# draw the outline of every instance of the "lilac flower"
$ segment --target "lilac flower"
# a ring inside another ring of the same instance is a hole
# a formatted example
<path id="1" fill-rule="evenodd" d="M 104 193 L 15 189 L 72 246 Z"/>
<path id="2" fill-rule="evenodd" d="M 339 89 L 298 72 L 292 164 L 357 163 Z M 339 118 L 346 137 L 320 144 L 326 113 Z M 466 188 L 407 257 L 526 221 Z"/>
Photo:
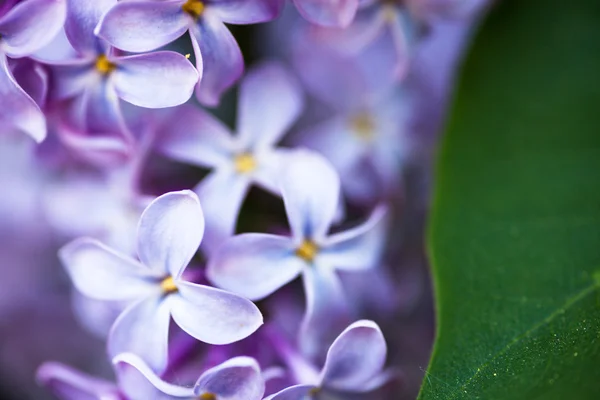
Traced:
<path id="1" fill-rule="evenodd" d="M 364 224 L 346 231 L 328 235 L 340 197 L 340 184 L 338 175 L 330 164 L 320 155 L 304 151 L 299 151 L 286 160 L 287 165 L 282 173 L 280 185 L 293 237 L 258 233 L 242 234 L 227 240 L 210 260 L 207 269 L 207 277 L 218 286 L 255 300 L 264 298 L 298 276 L 302 274 L 307 304 L 302 337 L 307 352 L 314 353 L 321 343 L 312 343 L 317 332 L 332 328 L 331 324 L 339 320 L 341 315 L 348 314 L 341 284 L 334 270 L 361 270 L 373 267 L 378 260 L 382 245 L 385 225 L 382 220 L 385 212 L 384 207 L 378 207 Z"/>
<path id="2" fill-rule="evenodd" d="M 40 383 L 47 387 L 56 395 L 63 400 L 80 400 L 84 398 L 90 398 L 106 400 L 137 400 L 216 399 L 239 400 L 261 400 L 265 386 L 258 363 L 250 357 L 236 357 L 226 361 L 204 372 L 198 379 L 194 387 L 187 387 L 179 386 L 166 382 L 156 375 L 148 365 L 139 357 L 130 353 L 123 353 L 113 359 L 118 385 L 83 374 L 70 368 L 57 363 L 47 362 L 38 369 L 37 378 Z"/>
<path id="3" fill-rule="evenodd" d="M 174 159 L 214 169 L 195 189 L 201 201 L 207 218 L 207 231 L 203 246 L 210 252 L 233 234 L 241 205 L 251 185 L 256 184 L 275 193 L 279 192 L 276 182 L 276 176 L 279 170 L 279 159 L 284 154 L 283 150 L 274 149 L 274 145 L 297 118 L 303 106 L 302 94 L 296 81 L 278 64 L 268 63 L 249 72 L 241 84 L 239 92 L 237 133 L 234 137 L 226 127 L 210 115 L 194 107 L 182 107 L 175 111 L 172 118 L 166 121 L 159 137 L 165 138 L 158 146 L 162 153 Z"/>
<path id="4" fill-rule="evenodd" d="M 65 28 L 68 39 L 79 55 L 75 60 L 50 62 L 53 77 L 51 95 L 54 100 L 73 99 L 70 109 L 73 125 L 85 131 L 94 131 L 102 133 L 120 131 L 127 133 L 120 109 L 119 99 L 141 107 L 156 108 L 176 106 L 188 100 L 198 79 L 198 73 L 190 62 L 182 55 L 174 52 L 166 51 L 130 56 L 121 56 L 103 41 L 94 36 L 93 30 L 101 17 L 108 9 L 117 4 L 116 0 L 104 0 L 90 1 L 68 0 L 68 13 Z"/>
<path id="5" fill-rule="evenodd" d="M 204 104 L 213 106 L 217 105 L 223 92 L 239 79 L 243 71 L 243 58 L 238 44 L 224 23 L 237 24 L 250 24 L 268 21 L 276 17 L 280 12 L 283 2 L 279 0 L 172 0 L 156 1 L 147 0 L 132 2 L 122 2 L 113 7 L 104 17 L 97 28 L 98 35 L 119 49 L 136 52 L 150 51 L 167 44 L 189 31 L 194 49 L 197 66 L 201 76 L 196 92 L 198 99 Z"/>
<path id="6" fill-rule="evenodd" d="M 142 214 L 138 229 L 138 249 L 139 261 L 114 251 L 94 239 L 86 238 L 77 239 L 61 249 L 60 257 L 76 288 L 89 297 L 105 300 L 136 300 L 119 317 L 113 325 L 108 342 L 108 350 L 111 357 L 123 352 L 131 352 L 142 355 L 155 370 L 162 371 L 166 366 L 169 322 L 171 317 L 181 329 L 197 339 L 212 344 L 227 344 L 241 339 L 251 334 L 262 324 L 261 314 L 253 303 L 239 296 L 217 289 L 185 281 L 180 276 L 198 247 L 202 238 L 204 226 L 203 214 L 197 197 L 192 191 L 169 192 L 155 199 Z"/>
<path id="7" fill-rule="evenodd" d="M 363 393 L 371 391 L 382 385 L 391 376 L 382 371 L 386 359 L 387 347 L 382 332 L 376 323 L 366 320 L 361 320 L 350 325 L 338 336 L 328 350 L 324 365 L 320 373 L 311 365 L 306 362 L 289 347 L 284 344 L 275 342 L 275 346 L 279 347 L 291 370 L 300 384 L 292 386 L 266 398 L 265 400 L 302 400 L 326 398 L 334 393 Z"/>
<path id="8" fill-rule="evenodd" d="M 21 87 L 13 75 L 9 63 L 9 58 L 19 58 L 29 56 L 50 42 L 63 26 L 66 14 L 66 5 L 65 0 L 26 0 L 13 5 L 10 2 L 0 9 L 0 118 L 3 123 L 29 135 L 39 143 L 46 137 L 46 130 L 44 116 L 34 98 Z"/>

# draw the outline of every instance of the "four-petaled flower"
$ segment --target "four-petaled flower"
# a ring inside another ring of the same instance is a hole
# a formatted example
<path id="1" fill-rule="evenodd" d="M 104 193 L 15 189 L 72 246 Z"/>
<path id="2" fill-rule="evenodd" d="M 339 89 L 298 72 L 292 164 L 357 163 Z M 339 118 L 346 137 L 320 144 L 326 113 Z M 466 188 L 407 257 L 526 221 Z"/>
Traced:
<path id="1" fill-rule="evenodd" d="M 117 319 L 112 327 L 108 341 L 108 352 L 113 357 L 124 352 L 131 352 L 142 356 L 155 371 L 162 371 L 166 367 L 169 323 L 171 317 L 180 328 L 197 339 L 210 344 L 226 344 L 245 338 L 256 330 L 262 323 L 262 317 L 257 307 L 251 302 L 237 295 L 218 289 L 189 282 L 182 278 L 182 273 L 195 253 L 201 241 L 204 228 L 203 214 L 197 197 L 191 190 L 164 194 L 153 201 L 142 214 L 138 229 L 138 251 L 139 261 L 110 249 L 94 239 L 80 238 L 68 244 L 60 250 L 60 257 L 76 288 L 89 297 L 105 300 L 136 300 Z"/>

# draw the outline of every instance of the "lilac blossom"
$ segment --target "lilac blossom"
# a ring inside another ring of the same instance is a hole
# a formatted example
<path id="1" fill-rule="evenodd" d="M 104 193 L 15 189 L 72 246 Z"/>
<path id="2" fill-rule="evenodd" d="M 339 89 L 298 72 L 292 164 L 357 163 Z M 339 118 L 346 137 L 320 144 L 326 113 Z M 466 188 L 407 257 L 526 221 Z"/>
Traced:
<path id="1" fill-rule="evenodd" d="M 287 388 L 266 398 L 265 400 L 300 400 L 334 398 L 345 398 L 338 395 L 344 394 L 369 392 L 379 387 L 394 375 L 383 371 L 387 352 L 386 342 L 378 325 L 372 321 L 360 320 L 350 325 L 337 337 L 328 350 L 324 365 L 320 372 L 312 365 L 307 362 L 299 355 L 295 353 L 293 348 L 277 339 L 274 340 L 274 345 L 279 348 L 298 384 Z"/>
<path id="2" fill-rule="evenodd" d="M 124 56 L 94 35 L 93 30 L 103 14 L 116 4 L 116 0 L 102 0 L 92 1 L 68 0 L 68 10 L 65 29 L 68 40 L 78 54 L 77 58 L 64 61 L 46 61 L 50 66 L 52 74 L 52 84 L 50 95 L 53 100 L 72 99 L 67 109 L 73 126 L 86 132 L 96 132 L 104 136 L 116 132 L 123 135 L 130 135 L 121 114 L 119 99 L 141 107 L 156 108 L 176 106 L 189 100 L 199 75 L 193 66 L 183 55 L 169 51 L 165 51 L 129 56 Z"/>
<path id="3" fill-rule="evenodd" d="M 262 315 L 253 303 L 241 297 L 218 289 L 189 282 L 180 277 L 197 249 L 203 236 L 204 222 L 202 211 L 197 196 L 191 191 L 170 192 L 155 199 L 142 214 L 138 228 L 138 260 L 112 250 L 96 240 L 88 238 L 77 239 L 61 249 L 60 257 L 76 288 L 87 296 L 98 299 L 116 301 L 135 301 L 117 319 L 112 327 L 108 341 L 108 352 L 113 357 L 122 352 L 130 352 L 141 355 L 157 372 L 166 368 L 169 324 L 171 316 L 180 328 L 197 339 L 210 344 L 227 344 L 241 339 L 251 334 L 262 324 Z"/>
<path id="4" fill-rule="evenodd" d="M 298 117 L 303 107 L 303 98 L 296 80 L 279 64 L 267 63 L 249 72 L 240 85 L 238 106 L 237 135 L 233 136 L 225 126 L 209 114 L 194 107 L 181 107 L 167 120 L 158 136 L 162 138 L 158 146 L 160 152 L 173 159 L 212 169 L 211 173 L 195 187 L 194 191 L 198 194 L 207 218 L 207 231 L 203 246 L 210 253 L 234 233 L 235 226 L 242 203 L 251 185 L 255 184 L 274 193 L 279 193 L 276 181 L 281 159 L 287 152 L 273 147 Z"/>
<path id="5" fill-rule="evenodd" d="M 374 267 L 378 261 L 383 243 L 385 207 L 379 206 L 365 223 L 348 230 L 328 235 L 335 215 L 340 195 L 340 184 L 338 175 L 330 164 L 318 154 L 300 150 L 287 158 L 285 167 L 280 177 L 280 186 L 292 234 L 290 237 L 258 233 L 240 234 L 226 241 L 209 260 L 206 277 L 218 286 L 254 300 L 263 299 L 301 274 L 303 279 L 307 306 L 300 336 L 307 352 L 316 354 L 320 345 L 323 330 L 334 329 L 331 325 L 342 320 L 341 316 L 349 314 L 340 281 L 334 270 L 361 270 Z"/>
<path id="6" fill-rule="evenodd" d="M 216 106 L 223 92 L 231 86 L 241 77 L 244 67 L 242 53 L 235 39 L 225 24 L 250 24 L 268 21 L 276 17 L 280 12 L 283 2 L 279 0 L 176 0 L 120 2 L 107 13 L 97 27 L 98 35 L 116 47 L 125 51 L 140 52 L 153 50 L 169 43 L 189 31 L 200 76 L 196 91 L 199 101 L 207 105 Z"/>
<path id="7" fill-rule="evenodd" d="M 228 400 L 260 400 L 264 392 L 265 386 L 258 363 L 251 357 L 235 357 L 205 371 L 198 379 L 193 387 L 178 386 L 163 380 L 139 357 L 131 353 L 125 353 L 117 355 L 113 360 L 117 380 L 117 384 L 92 377 L 58 363 L 48 362 L 40 367 L 37 374 L 38 381 L 49 389 L 62 400 L 80 400 L 84 398 L 90 398 L 106 400 L 118 400 L 122 399 L 133 400 L 219 399 Z"/>
<path id="8" fill-rule="evenodd" d="M 11 6 L 10 2 L 0 9 L 0 121 L 5 124 L 29 135 L 37 142 L 41 142 L 46 136 L 46 129 L 44 116 L 34 96 L 26 92 L 17 81 L 10 66 L 10 59 L 29 56 L 49 43 L 62 27 L 66 17 L 66 0 L 25 0 Z M 46 87 L 42 83 L 36 90 Z"/>

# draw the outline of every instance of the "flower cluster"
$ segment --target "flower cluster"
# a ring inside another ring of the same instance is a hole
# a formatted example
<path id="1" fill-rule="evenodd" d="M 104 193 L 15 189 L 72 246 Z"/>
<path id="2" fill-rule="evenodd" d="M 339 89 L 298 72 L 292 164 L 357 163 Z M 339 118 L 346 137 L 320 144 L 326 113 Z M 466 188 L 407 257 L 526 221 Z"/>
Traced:
<path id="1" fill-rule="evenodd" d="M 21 171 L 28 193 L 41 186 L 34 207 L 41 209 L 41 219 L 63 243 L 57 254 L 74 290 L 71 304 L 80 323 L 104 341 L 116 380 L 95 377 L 58 362 L 45 362 L 37 372 L 38 381 L 61 400 L 115 399 L 289 400 L 347 398 L 390 386 L 398 394 L 400 371 L 386 366 L 387 346 L 380 326 L 367 317 L 384 315 L 396 306 L 397 294 L 384 258 L 396 201 L 403 196 L 403 168 L 417 152 L 419 142 L 410 128 L 419 103 L 406 88 L 420 44 L 428 38 L 435 21 L 470 16 L 473 0 L 293 0 L 294 7 L 285 7 L 285 0 L 6 0 L 0 3 L 0 122 L 7 148 L 26 147 L 34 157 Z M 252 35 L 258 44 L 258 57 L 269 53 L 269 59 L 254 63 L 246 73 L 242 51 L 229 27 L 277 20 L 267 29 Z M 7 198 L 0 209 L 19 208 Z M 235 107 L 228 91 L 236 84 Z M 381 312 L 368 314 L 369 303 Z M 235 108 L 234 124 L 226 113 Z"/>

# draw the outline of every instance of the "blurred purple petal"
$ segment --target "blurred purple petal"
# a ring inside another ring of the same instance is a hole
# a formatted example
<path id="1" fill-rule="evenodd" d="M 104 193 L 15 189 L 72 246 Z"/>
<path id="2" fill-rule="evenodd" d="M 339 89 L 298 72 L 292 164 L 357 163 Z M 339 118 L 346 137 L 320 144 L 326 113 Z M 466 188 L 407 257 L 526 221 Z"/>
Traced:
<path id="1" fill-rule="evenodd" d="M 191 96 L 198 79 L 198 73 L 194 67 L 185 57 L 178 53 L 169 51 L 161 51 L 152 53 L 115 58 L 114 62 L 118 65 L 112 77 L 115 88 L 120 98 L 137 106 L 149 108 L 160 108 L 176 106 L 186 102 Z"/>
<path id="2" fill-rule="evenodd" d="M 281 12 L 284 5 L 285 1 L 281 0 L 222 0 L 217 2 L 211 3 L 211 12 L 224 22 L 230 24 L 252 24 L 270 21 L 277 17 Z"/>
<path id="3" fill-rule="evenodd" d="M 54 362 L 46 362 L 40 366 L 36 374 L 37 381 L 42 385 L 49 389 L 51 392 L 62 400 L 95 400 L 100 399 L 115 400 L 119 399 L 118 389 L 113 383 L 90 376 L 72 368 L 62 364 Z"/>
<path id="4" fill-rule="evenodd" d="M 148 297 L 129 306 L 116 320 L 109 335 L 107 346 L 109 356 L 113 358 L 122 353 L 130 352 L 138 355 L 144 359 L 152 369 L 160 373 L 165 370 L 168 360 L 168 338 L 170 319 L 170 308 L 168 303 L 161 294 Z"/>
<path id="5" fill-rule="evenodd" d="M 71 0 L 67 0 L 68 4 L 67 18 L 65 26 L 65 30 L 70 43 L 77 52 L 81 55 L 94 55 L 103 53 L 104 49 L 100 41 L 94 34 L 94 30 L 103 15 L 112 7 L 117 4 L 117 0 L 97 0 L 91 1 Z"/>
<path id="6" fill-rule="evenodd" d="M 173 41 L 185 33 L 192 22 L 189 16 L 181 9 L 186 0 L 168 0 L 163 2 L 151 1 L 121 2 L 112 7 L 103 17 L 96 30 L 99 37 L 105 40 L 115 47 L 126 51 L 137 52 L 152 51 Z"/>
<path id="7" fill-rule="evenodd" d="M 318 25 L 334 27 L 347 27 L 353 20 L 357 10 L 359 2 L 358 0 L 293 0 L 299 12 L 304 18 L 313 23 Z"/>
<path id="8" fill-rule="evenodd" d="M 30 58 L 22 58 L 18 59 L 12 60 L 11 65 L 13 76 L 22 89 L 32 98 L 39 107 L 44 108 L 48 90 L 48 81 L 49 79 L 47 71 L 39 64 L 34 61 Z"/>
<path id="9" fill-rule="evenodd" d="M 244 67 L 244 62 L 241 51 L 234 37 L 224 23 L 214 16 L 206 15 L 190 29 L 192 40 L 196 42 L 201 52 L 195 56 L 201 59 L 203 67 L 202 76 L 196 88 L 196 96 L 201 103 L 210 106 L 218 105 L 221 95 L 241 77 Z"/>
<path id="10" fill-rule="evenodd" d="M 143 264 L 151 268 L 158 274 L 169 274 L 175 278 L 179 277 L 198 249 L 204 233 L 204 219 L 203 212 L 196 194 L 188 190 L 176 192 L 170 192 L 156 198 L 144 211 L 141 216 L 138 229 L 138 254 Z"/>
<path id="11" fill-rule="evenodd" d="M 386 360 L 387 347 L 382 333 L 378 325 L 371 321 L 362 320 L 354 323 L 344 330 L 333 343 L 328 352 L 326 362 L 322 371 L 322 384 L 329 388 L 347 391 L 362 391 L 364 385 L 381 373 Z"/>
<path id="12" fill-rule="evenodd" d="M 289 387 L 283 390 L 264 399 L 265 400 L 303 400 L 310 399 L 312 394 L 317 390 L 317 387 L 313 385 L 297 385 L 295 386 Z"/>
<path id="13" fill-rule="evenodd" d="M 257 307 L 250 301 L 235 294 L 211 287 L 182 281 L 177 282 L 178 293 L 170 296 L 167 301 L 170 305 L 172 318 L 177 324 L 181 328 L 191 336 L 206 343 L 222 345 L 238 341 L 252 334 L 263 324 L 263 318 Z"/>
<path id="14" fill-rule="evenodd" d="M 197 382 L 194 389 L 195 394 L 200 396 L 208 394 L 212 394 L 219 398 L 230 400 L 261 400 L 265 390 L 265 384 L 258 363 L 253 358 L 247 357 L 235 357 L 203 373 Z"/>
<path id="15" fill-rule="evenodd" d="M 52 89 L 50 93 L 53 99 L 61 100 L 73 97 L 84 92 L 89 86 L 98 85 L 101 79 L 93 67 L 94 59 L 90 58 L 80 58 L 78 59 L 51 63 L 49 67 L 51 74 Z"/>
<path id="16" fill-rule="evenodd" d="M 304 261 L 295 256 L 295 246 L 289 238 L 266 234 L 250 233 L 235 236 L 225 242 L 210 259 L 207 269 L 207 276 L 215 285 L 254 300 L 259 300 L 269 295 L 295 278 L 305 266 Z"/>
<path id="17" fill-rule="evenodd" d="M 60 248 L 59 256 L 75 287 L 82 293 L 92 298 L 108 300 L 123 300 L 132 299 L 160 292 L 155 280 L 161 277 L 147 267 L 132 259 L 117 253 L 94 239 L 88 238 L 79 238 Z"/>
<path id="18" fill-rule="evenodd" d="M 3 38 L 0 42 L 0 52 L 6 53 L 8 56 L 17 58 L 30 55 L 52 41 L 64 25 L 66 14 L 66 0 L 25 0 L 17 4 L 4 15 L 0 19 L 0 36 Z"/>
<path id="19" fill-rule="evenodd" d="M 273 62 L 263 64 L 250 70 L 241 83 L 239 91 L 237 130 L 241 141 L 247 145 L 256 148 L 271 146 L 278 142 L 299 116 L 303 108 L 303 96 L 300 86 L 295 77 L 280 64 Z"/>

